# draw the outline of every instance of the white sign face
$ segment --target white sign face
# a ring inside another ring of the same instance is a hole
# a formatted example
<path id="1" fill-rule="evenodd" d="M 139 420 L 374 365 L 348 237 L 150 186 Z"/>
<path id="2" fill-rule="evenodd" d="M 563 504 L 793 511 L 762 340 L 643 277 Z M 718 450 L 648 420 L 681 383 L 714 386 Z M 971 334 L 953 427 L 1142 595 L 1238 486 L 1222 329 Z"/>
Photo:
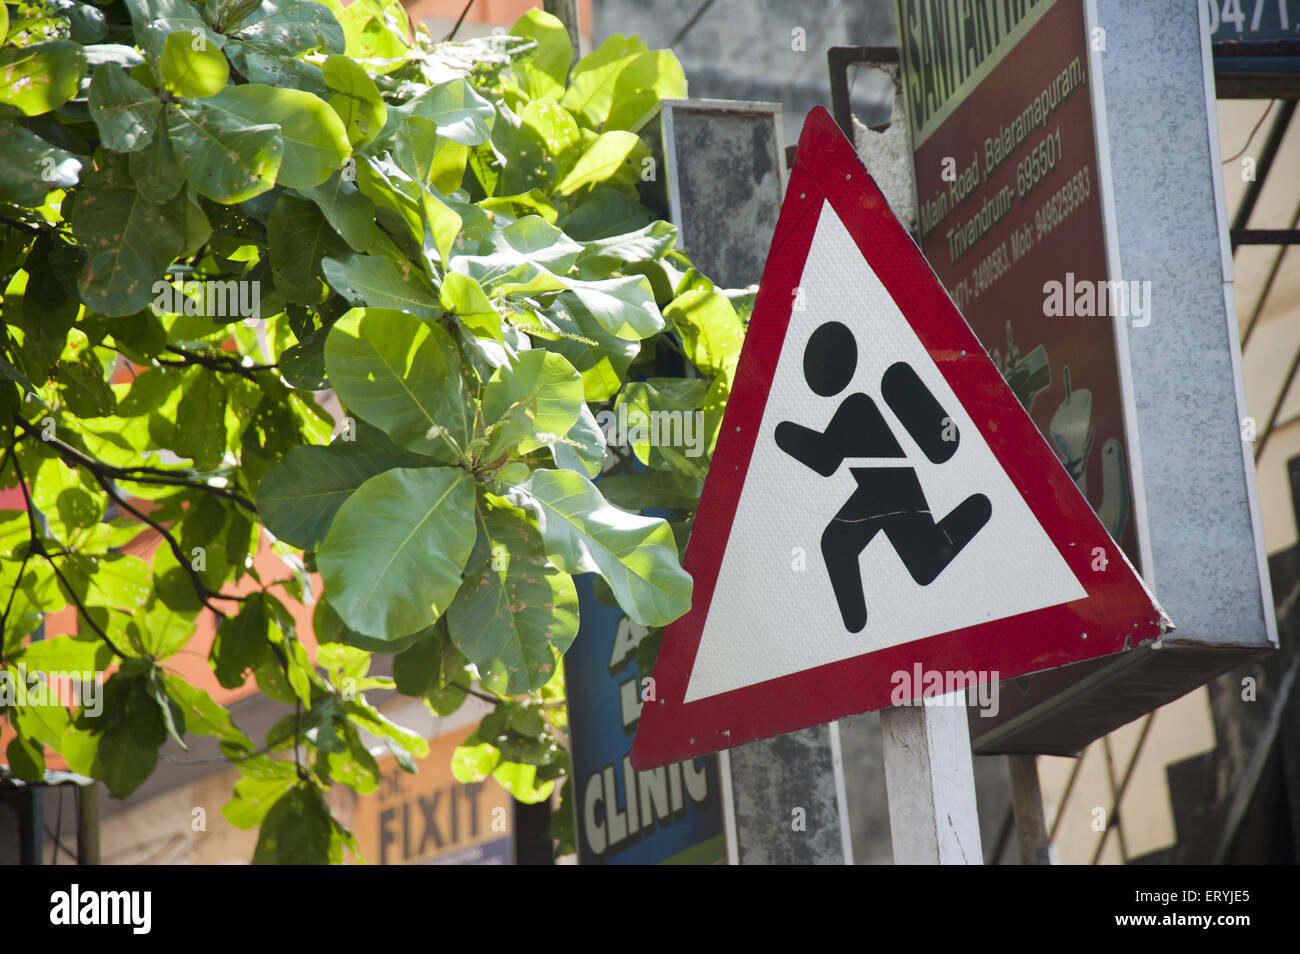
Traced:
<path id="1" fill-rule="evenodd" d="M 1084 598 L 1086 592 L 1002 468 L 922 344 L 828 202 L 823 204 L 690 678 L 685 703 L 902 644 Z M 928 393 L 946 415 L 939 441 L 951 445 L 937 452 L 932 432 L 918 442 L 885 394 Z M 805 378 L 805 350 L 830 361 L 812 360 Z"/>

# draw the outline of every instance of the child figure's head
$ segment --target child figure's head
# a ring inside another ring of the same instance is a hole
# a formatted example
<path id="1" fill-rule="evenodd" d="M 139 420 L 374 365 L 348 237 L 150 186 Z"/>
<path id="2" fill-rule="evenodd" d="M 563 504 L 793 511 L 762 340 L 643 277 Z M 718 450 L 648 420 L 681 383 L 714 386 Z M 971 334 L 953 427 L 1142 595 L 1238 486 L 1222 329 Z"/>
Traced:
<path id="1" fill-rule="evenodd" d="M 845 388 L 852 379 L 856 369 L 857 353 L 856 341 L 851 330 L 843 323 L 832 321 L 821 325 L 811 334 L 806 345 L 804 357 L 804 375 L 810 387 L 816 394 L 827 397 L 837 394 Z"/>

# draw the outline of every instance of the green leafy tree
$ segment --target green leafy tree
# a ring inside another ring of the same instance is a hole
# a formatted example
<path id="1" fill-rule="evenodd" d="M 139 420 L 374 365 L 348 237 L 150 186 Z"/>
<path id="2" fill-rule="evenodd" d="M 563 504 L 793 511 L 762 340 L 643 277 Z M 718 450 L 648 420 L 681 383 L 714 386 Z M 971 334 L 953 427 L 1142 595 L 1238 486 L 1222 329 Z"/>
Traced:
<path id="1" fill-rule="evenodd" d="M 662 627 L 689 608 L 692 582 L 678 564 L 740 350 L 747 298 L 716 290 L 674 246 L 675 232 L 639 201 L 652 161 L 635 125 L 662 97 L 685 95 L 685 77 L 672 54 L 617 35 L 576 63 L 563 25 L 535 9 L 503 36 L 439 44 L 410 24 L 398 0 L 120 0 L 0 5 L 0 274 L 4 327 L 0 365 L 0 486 L 21 489 L 27 508 L 0 513 L 0 663 L 10 671 L 109 670 L 102 716 L 37 704 L 0 706 L 16 735 L 6 751 L 9 772 L 39 780 L 47 746 L 124 798 L 152 773 L 166 738 L 211 735 L 242 775 L 223 814 L 238 827 L 260 827 L 257 862 L 339 862 L 354 842 L 321 795 L 333 783 L 374 791 L 379 771 L 361 733 L 382 739 L 408 771 L 428 745 L 367 703 L 365 691 L 392 687 L 447 715 L 473 693 L 494 706 L 453 761 L 462 781 L 493 777 L 522 802 L 545 800 L 568 775 L 562 659 L 579 630 L 573 573 L 598 573 L 602 597 L 648 627 Z M 221 686 L 255 684 L 287 711 L 265 740 L 250 739 L 212 698 L 168 667 L 206 612 L 220 620 L 208 659 Z M 608 446 L 599 413 L 701 412 L 706 426 L 702 457 L 636 433 L 629 446 Z M 276 589 L 311 605 L 319 649 L 313 664 Z M 78 634 L 30 640 L 44 615 L 72 605 Z M 147 526 L 163 538 L 150 565 L 121 549 Z M 263 580 L 250 557 L 268 537 L 286 571 Z M 392 679 L 369 675 L 373 652 L 392 654 Z M 561 851 L 572 847 L 564 810 L 555 825 Z"/>

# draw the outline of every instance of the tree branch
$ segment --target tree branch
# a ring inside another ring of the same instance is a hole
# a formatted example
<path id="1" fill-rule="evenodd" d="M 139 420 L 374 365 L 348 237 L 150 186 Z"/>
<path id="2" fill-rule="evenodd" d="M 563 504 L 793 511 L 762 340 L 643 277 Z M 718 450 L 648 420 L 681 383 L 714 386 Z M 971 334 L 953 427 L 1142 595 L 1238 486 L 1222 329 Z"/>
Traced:
<path id="1" fill-rule="evenodd" d="M 235 502 L 254 515 L 258 513 L 255 504 L 239 493 L 199 481 L 177 476 L 174 472 L 146 466 L 121 468 L 109 465 L 80 451 L 57 438 L 46 439 L 24 419 L 15 414 L 14 420 L 27 436 L 34 436 L 53 449 L 67 462 L 83 466 L 93 473 L 120 480 L 151 485 L 183 487 L 203 491 Z"/>
<path id="2" fill-rule="evenodd" d="M 31 556 L 32 551 L 30 545 L 23 559 L 3 612 L 0 616 L 0 663 L 4 662 L 3 645 L 4 636 L 7 631 L 8 619 L 19 587 Z M 22 438 L 16 438 L 9 446 L 0 462 L 0 476 L 1 476 L 11 457 L 15 454 L 17 443 Z"/>
<path id="3" fill-rule="evenodd" d="M 31 235 L 42 235 L 51 233 L 56 230 L 49 228 L 43 228 L 31 225 L 5 215 L 0 215 L 0 222 L 14 228 Z"/>
<path id="4" fill-rule="evenodd" d="M 236 373 L 252 381 L 257 381 L 256 372 L 277 369 L 278 364 L 257 364 L 245 365 L 233 357 L 195 352 L 171 345 L 167 345 L 166 350 L 171 353 L 179 355 L 183 360 L 169 361 L 154 357 L 154 363 L 163 366 L 181 367 L 186 366 L 200 366 L 215 372 Z"/>
<path id="5" fill-rule="evenodd" d="M 491 703 L 495 706 L 500 704 L 504 700 L 476 690 L 471 687 L 464 686 L 457 682 L 451 681 L 448 686 L 454 687 L 463 691 L 468 694 L 480 699 Z"/>
<path id="6" fill-rule="evenodd" d="M 43 557 L 62 585 L 67 595 L 75 605 L 79 613 L 116 656 L 124 660 L 128 657 L 117 647 L 104 630 L 90 615 L 85 605 L 70 585 L 45 548 L 35 521 L 35 512 L 33 502 L 16 453 L 13 461 L 25 501 L 30 533 L 29 554 L 34 551 Z"/>
<path id="7" fill-rule="evenodd" d="M 219 599 L 239 602 L 248 599 L 249 595 L 229 595 L 210 589 L 185 556 L 178 541 L 163 525 L 132 505 L 103 475 L 92 471 L 92 474 L 103 490 L 120 506 L 157 531 L 168 544 L 178 563 L 189 575 L 194 588 L 206 607 L 220 617 L 224 617 L 226 613 L 211 605 L 210 600 Z"/>

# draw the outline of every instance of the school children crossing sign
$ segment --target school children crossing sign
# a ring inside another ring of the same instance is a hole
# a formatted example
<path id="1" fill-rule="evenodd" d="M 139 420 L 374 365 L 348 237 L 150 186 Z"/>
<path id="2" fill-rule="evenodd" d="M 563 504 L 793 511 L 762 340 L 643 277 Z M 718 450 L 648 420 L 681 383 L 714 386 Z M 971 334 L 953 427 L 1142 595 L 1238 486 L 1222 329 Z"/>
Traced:
<path id="1" fill-rule="evenodd" d="M 1005 678 L 1124 650 L 1156 638 L 1172 627 L 992 363 L 827 112 L 817 107 L 806 122 L 684 563 L 694 580 L 693 608 L 665 632 L 654 674 L 654 701 L 644 704 L 630 759 L 641 770 L 899 702 L 897 673 L 974 673 L 979 680 Z M 923 686 L 908 679 L 907 699 L 920 697 Z"/>

